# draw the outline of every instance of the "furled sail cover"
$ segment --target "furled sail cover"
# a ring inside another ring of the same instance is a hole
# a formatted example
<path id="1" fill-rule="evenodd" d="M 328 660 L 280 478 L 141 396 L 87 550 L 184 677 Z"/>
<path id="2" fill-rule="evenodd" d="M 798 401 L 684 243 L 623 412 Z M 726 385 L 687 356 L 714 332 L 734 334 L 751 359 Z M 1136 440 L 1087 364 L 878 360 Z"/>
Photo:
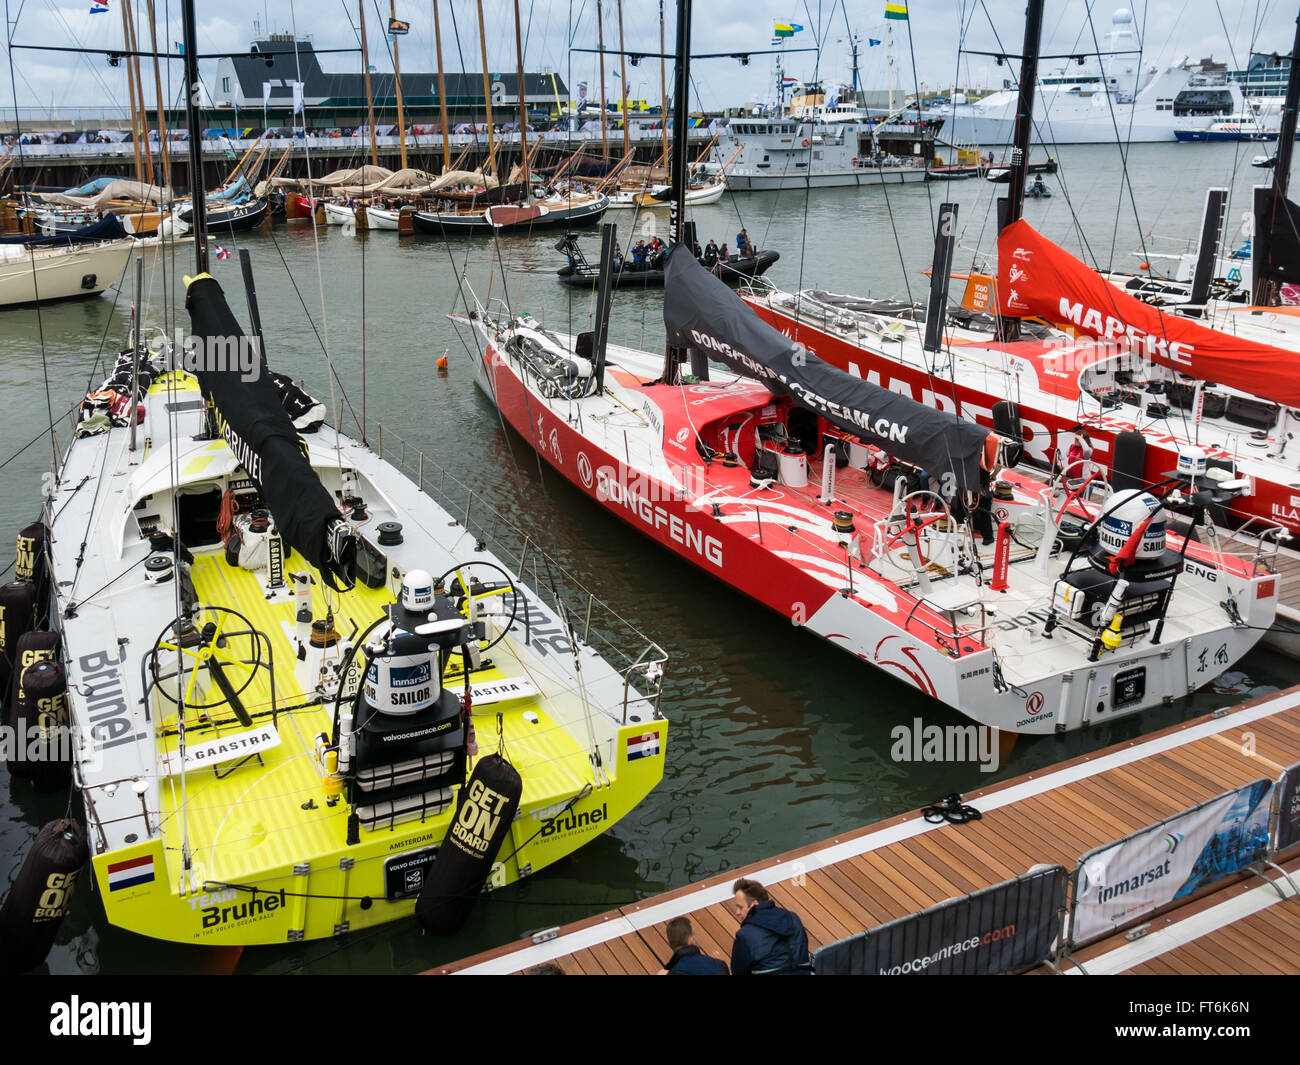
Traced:
<path id="1" fill-rule="evenodd" d="M 224 360 L 198 358 L 201 367 L 196 374 L 203 392 L 215 409 L 218 425 L 231 450 L 260 489 L 284 540 L 335 586 L 336 579 L 350 586 L 355 544 L 339 534 L 347 532 L 334 501 L 307 461 L 305 446 L 284 408 L 260 351 L 260 373 L 250 381 L 229 352 L 248 341 L 216 280 L 205 274 L 188 281 L 186 305 L 191 317 L 192 335 L 207 346 L 204 351 L 228 353 Z M 228 369 L 212 368 L 222 361 Z"/>
<path id="2" fill-rule="evenodd" d="M 936 481 L 951 470 L 957 486 L 969 490 L 979 489 L 979 463 L 988 431 L 974 424 L 833 368 L 761 320 L 728 286 L 699 264 L 686 246 L 679 244 L 670 253 L 666 272 L 664 318 L 670 345 L 698 349 L 740 374 L 760 380 L 774 394 L 791 396 L 798 404 L 899 459 L 927 470 Z"/>
<path id="3" fill-rule="evenodd" d="M 998 239 L 999 274 L 998 297 L 1001 314 L 1010 317 L 1038 316 L 1087 335 L 1127 345 L 1152 362 L 1200 379 L 1223 385 L 1291 407 L 1300 407 L 1300 376 L 1295 371 L 1296 353 L 1230 335 L 1161 311 L 1119 290 L 1069 253 L 1040 235 L 1022 219 L 1004 228 Z"/>
<path id="4" fill-rule="evenodd" d="M 1253 265 L 1256 275 L 1281 284 L 1300 284 L 1300 206 L 1270 189 L 1267 194 L 1267 207 L 1263 216 L 1257 218 L 1256 242 L 1262 240 L 1263 263 L 1257 257 Z M 1258 233 L 1261 228 L 1265 230 L 1265 234 Z"/>

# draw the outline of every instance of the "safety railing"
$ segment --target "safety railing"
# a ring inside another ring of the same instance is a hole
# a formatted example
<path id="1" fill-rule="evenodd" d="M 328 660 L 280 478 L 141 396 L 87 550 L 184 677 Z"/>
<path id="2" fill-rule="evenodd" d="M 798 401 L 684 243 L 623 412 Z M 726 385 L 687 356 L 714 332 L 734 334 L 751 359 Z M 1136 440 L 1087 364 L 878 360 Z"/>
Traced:
<path id="1" fill-rule="evenodd" d="M 643 706 L 653 714 L 658 714 L 668 653 L 589 589 L 542 548 L 532 534 L 521 528 L 446 468 L 380 424 L 377 431 L 375 445 L 377 455 L 403 472 L 423 491 L 439 502 L 477 541 L 503 560 L 534 596 L 548 605 L 566 624 L 575 641 L 595 652 L 624 678 L 622 717 L 626 724 L 630 707 Z"/>

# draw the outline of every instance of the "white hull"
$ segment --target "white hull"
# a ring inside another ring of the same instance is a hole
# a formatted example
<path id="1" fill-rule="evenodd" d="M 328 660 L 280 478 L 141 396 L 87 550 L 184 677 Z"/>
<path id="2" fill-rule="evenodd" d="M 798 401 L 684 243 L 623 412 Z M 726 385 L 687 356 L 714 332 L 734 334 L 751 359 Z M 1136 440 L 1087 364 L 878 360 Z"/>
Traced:
<path id="1" fill-rule="evenodd" d="M 351 206 L 325 202 L 323 206 L 326 225 L 343 225 L 350 222 L 355 225 L 355 211 Z"/>
<path id="2" fill-rule="evenodd" d="M 731 173 L 728 179 L 730 186 L 736 191 L 757 191 L 888 185 L 925 181 L 926 172 L 922 167 L 856 168 L 835 172 L 772 174 L 751 174 Z"/>
<path id="3" fill-rule="evenodd" d="M 25 248 L 21 246 L 2 246 L 0 253 L 0 307 L 45 302 L 96 295 L 102 292 L 121 275 L 133 248 L 132 240 L 71 248 Z"/>

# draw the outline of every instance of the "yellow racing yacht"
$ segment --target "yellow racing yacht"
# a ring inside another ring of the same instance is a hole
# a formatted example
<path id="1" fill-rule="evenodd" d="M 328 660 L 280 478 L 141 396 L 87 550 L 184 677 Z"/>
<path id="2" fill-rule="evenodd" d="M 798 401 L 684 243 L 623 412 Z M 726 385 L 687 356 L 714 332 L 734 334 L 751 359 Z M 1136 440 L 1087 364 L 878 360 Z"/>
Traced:
<path id="1" fill-rule="evenodd" d="M 143 345 L 123 352 L 115 375 L 86 401 L 79 434 L 62 461 L 44 510 L 55 646 L 46 648 L 65 671 L 75 782 L 83 800 L 97 889 L 111 923 L 151 937 L 204 944 L 268 944 L 327 937 L 408 916 L 433 888 L 458 904 L 552 864 L 605 830 L 639 803 L 662 778 L 667 725 L 657 709 L 665 656 L 653 643 L 636 650 L 625 629 L 599 651 L 585 598 L 574 610 L 527 587 L 480 539 L 375 450 L 320 423 L 324 408 L 269 371 L 253 381 L 166 365 L 166 357 Z M 197 336 L 243 337 L 216 280 L 202 275 L 189 283 L 188 302 Z M 513 811 L 469 776 L 478 765 L 505 760 L 518 775 Z M 439 856 L 455 839 L 479 859 L 478 873 L 437 887 Z"/>
<path id="2" fill-rule="evenodd" d="M 658 708 L 666 655 L 585 593 L 561 592 L 562 573 L 526 535 L 514 570 L 473 530 L 481 518 L 495 544 L 510 540 L 510 522 L 469 504 L 452 516 L 422 490 L 435 464 L 419 454 L 408 475 L 376 449 L 325 424 L 326 408 L 267 367 L 247 252 L 241 252 L 251 328 L 246 335 L 208 269 L 204 196 L 194 195 L 195 276 L 184 279 L 191 334 L 180 344 L 134 335 L 103 384 L 85 398 L 76 435 L 47 486 L 42 523 L 23 532 L 18 570 L 32 586 L 4 585 L 4 640 L 22 669 L 13 716 L 45 737 L 71 736 L 66 763 L 16 766 L 47 789 L 69 779 L 82 798 L 95 887 L 110 923 L 150 937 L 213 946 L 276 944 L 337 936 L 415 914 L 428 931 L 453 933 L 481 894 L 546 868 L 597 836 L 633 809 L 662 779 L 668 727 Z M 196 83 L 193 0 L 184 3 L 187 76 Z M 19 631 L 14 619 L 38 613 L 48 586 L 49 630 Z M 192 173 L 199 174 L 197 112 L 190 101 Z M 526 565 L 539 577 L 530 588 L 519 578 Z"/>

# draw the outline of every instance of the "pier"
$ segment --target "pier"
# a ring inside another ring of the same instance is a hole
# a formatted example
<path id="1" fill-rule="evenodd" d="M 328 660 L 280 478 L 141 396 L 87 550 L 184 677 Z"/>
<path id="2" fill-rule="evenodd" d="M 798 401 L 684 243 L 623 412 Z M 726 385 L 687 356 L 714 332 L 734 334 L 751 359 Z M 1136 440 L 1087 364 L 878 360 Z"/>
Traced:
<path id="1" fill-rule="evenodd" d="M 658 972 L 670 955 L 663 926 L 675 916 L 689 916 L 702 951 L 729 960 L 738 919 L 731 913 L 732 883 L 742 876 L 762 881 L 778 904 L 801 915 L 813 951 L 926 910 L 1059 865 L 1069 876 L 1072 896 L 1078 890 L 1080 859 L 1253 782 L 1287 780 L 1294 790 L 1300 747 L 1300 686 L 980 790 L 962 797 L 982 815 L 965 823 L 930 823 L 916 810 L 566 926 L 431 970 L 435 974 L 514 974 L 545 963 L 556 963 L 568 974 L 634 975 Z M 1027 970 L 1039 973 L 1300 973 L 1300 847 L 1291 842 L 1267 862 L 1252 863 L 1079 947 L 1075 898 L 1059 916 L 1067 938 L 1053 943 L 1049 961 Z M 1271 803 L 1285 787 L 1273 785 Z"/>

